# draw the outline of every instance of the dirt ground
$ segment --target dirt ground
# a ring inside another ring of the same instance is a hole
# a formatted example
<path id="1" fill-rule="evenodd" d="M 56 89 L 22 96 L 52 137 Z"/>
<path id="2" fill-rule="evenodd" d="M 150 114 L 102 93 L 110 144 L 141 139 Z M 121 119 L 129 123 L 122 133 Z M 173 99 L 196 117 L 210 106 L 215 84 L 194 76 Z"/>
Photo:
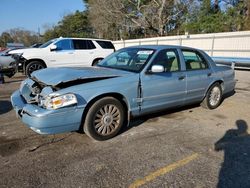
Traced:
<path id="1" fill-rule="evenodd" d="M 93 141 L 84 134 L 74 132 L 70 133 L 46 136 L 40 135 L 27 128 L 20 120 L 16 118 L 15 113 L 11 106 L 10 99 L 11 93 L 18 88 L 24 77 L 19 74 L 10 79 L 6 79 L 6 83 L 0 85 L 0 187 L 108 187 L 188 187 L 192 188 L 209 187 L 250 187 L 250 136 L 247 129 L 250 124 L 250 71 L 236 70 L 236 77 L 237 81 L 235 94 L 225 99 L 219 108 L 212 110 L 206 110 L 198 105 L 185 107 L 135 119 L 128 128 L 124 129 L 121 134 L 110 140 L 103 142 Z"/>

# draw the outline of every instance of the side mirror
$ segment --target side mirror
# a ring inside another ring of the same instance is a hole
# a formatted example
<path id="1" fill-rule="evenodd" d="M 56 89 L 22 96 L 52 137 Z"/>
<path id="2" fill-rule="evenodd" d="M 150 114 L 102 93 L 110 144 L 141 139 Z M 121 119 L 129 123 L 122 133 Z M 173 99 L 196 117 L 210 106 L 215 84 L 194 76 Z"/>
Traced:
<path id="1" fill-rule="evenodd" d="M 161 65 L 154 65 L 151 67 L 151 71 L 149 72 L 154 73 L 159 73 L 164 72 L 164 67 Z"/>
<path id="2" fill-rule="evenodd" d="M 51 44 L 50 51 L 56 51 L 57 50 L 57 46 L 53 44 L 52 46 Z"/>

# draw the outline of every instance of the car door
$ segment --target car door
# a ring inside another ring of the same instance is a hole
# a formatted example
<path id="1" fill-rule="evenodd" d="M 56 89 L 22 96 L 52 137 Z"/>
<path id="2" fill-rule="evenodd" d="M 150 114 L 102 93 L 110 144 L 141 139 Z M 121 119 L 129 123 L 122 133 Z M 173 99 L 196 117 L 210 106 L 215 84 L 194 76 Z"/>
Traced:
<path id="1" fill-rule="evenodd" d="M 93 61 L 94 59 L 95 51 L 96 47 L 95 46 L 91 40 L 75 39 L 73 39 L 73 44 L 75 51 L 75 65 L 78 66 L 92 66 Z"/>
<path id="2" fill-rule="evenodd" d="M 202 100 L 205 94 L 208 85 L 211 81 L 212 79 L 212 72 L 207 61 L 206 60 L 202 55 L 202 54 L 195 50 L 190 50 L 182 49 L 182 53 L 186 68 L 187 84 L 187 94 L 185 103 L 191 103 L 195 102 L 200 101 Z"/>
<path id="3" fill-rule="evenodd" d="M 158 110 L 170 107 L 175 106 L 183 105 L 185 99 L 186 91 L 186 77 L 185 72 L 181 72 L 181 64 L 177 49 L 167 49 L 159 52 L 156 56 L 151 66 L 156 65 L 162 65 L 164 68 L 164 72 L 158 73 L 147 73 L 141 75 L 141 86 L 142 90 L 141 99 L 137 99 L 141 101 L 141 113 L 145 113 L 149 112 L 153 110 Z"/>
<path id="4" fill-rule="evenodd" d="M 55 67 L 62 66 L 74 66 L 75 61 L 74 54 L 74 50 L 72 46 L 72 42 L 71 39 L 63 39 L 59 41 L 54 44 L 58 47 L 55 49 L 50 51 L 47 55 L 49 55 L 49 63 L 52 67 L 57 66 Z"/>

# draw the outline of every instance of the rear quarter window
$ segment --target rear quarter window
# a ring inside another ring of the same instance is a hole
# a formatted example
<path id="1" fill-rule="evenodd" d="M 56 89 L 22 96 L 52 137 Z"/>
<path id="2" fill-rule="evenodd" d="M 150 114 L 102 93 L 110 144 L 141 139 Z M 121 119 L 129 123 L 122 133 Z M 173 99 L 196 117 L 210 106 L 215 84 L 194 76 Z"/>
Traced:
<path id="1" fill-rule="evenodd" d="M 99 40 L 96 41 L 102 48 L 107 49 L 115 49 L 113 44 L 111 43 L 113 42 L 107 41 L 97 41 Z"/>

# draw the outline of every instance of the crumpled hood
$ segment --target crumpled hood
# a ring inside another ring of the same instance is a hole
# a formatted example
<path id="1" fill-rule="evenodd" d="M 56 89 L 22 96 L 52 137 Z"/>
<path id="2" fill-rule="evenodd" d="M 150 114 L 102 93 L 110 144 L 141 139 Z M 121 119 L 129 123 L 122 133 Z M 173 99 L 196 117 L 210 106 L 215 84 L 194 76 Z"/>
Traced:
<path id="1" fill-rule="evenodd" d="M 31 74 L 31 79 L 49 86 L 56 86 L 71 82 L 77 82 L 76 81 L 80 82 L 85 83 L 89 81 L 95 81 L 103 79 L 112 78 L 122 76 L 126 74 L 131 74 L 131 73 L 123 71 L 116 70 L 114 69 L 110 69 L 99 67 L 85 67 L 77 68 L 65 67 L 61 67 L 59 68 L 48 68 L 40 70 L 35 72 Z M 74 85 L 73 83 L 71 84 Z"/>

